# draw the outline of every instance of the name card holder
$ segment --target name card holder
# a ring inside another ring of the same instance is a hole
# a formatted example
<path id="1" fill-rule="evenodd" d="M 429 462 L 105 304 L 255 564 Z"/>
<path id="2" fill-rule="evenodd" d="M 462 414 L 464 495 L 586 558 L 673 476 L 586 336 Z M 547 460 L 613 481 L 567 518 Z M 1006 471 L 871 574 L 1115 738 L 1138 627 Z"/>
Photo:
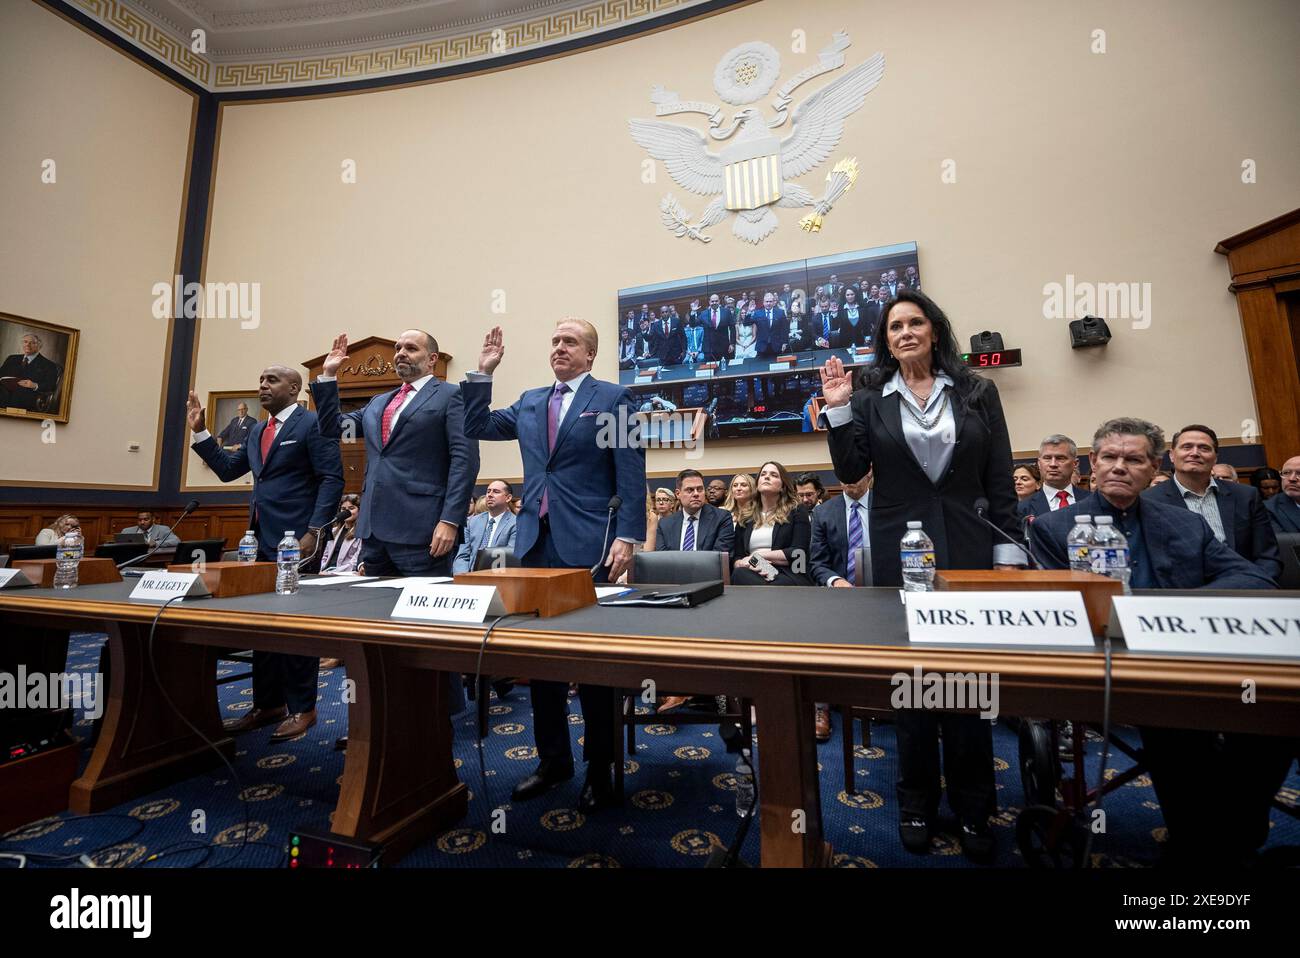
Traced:
<path id="1" fill-rule="evenodd" d="M 584 569 L 506 568 L 491 568 L 475 572 L 456 574 L 456 584 L 473 585 L 493 585 L 499 590 L 506 612 L 519 613 L 537 611 L 544 619 L 596 603 L 595 587 L 590 573 Z"/>
<path id="2" fill-rule="evenodd" d="M 776 361 L 768 364 L 768 372 L 782 372 L 791 370 L 794 365 L 794 361 Z"/>
<path id="3" fill-rule="evenodd" d="M 412 584 L 403 588 L 390 615 L 395 618 L 474 623 L 481 623 L 490 615 L 502 615 L 506 611 L 496 589 L 492 586 L 444 584 Z"/>
<path id="4" fill-rule="evenodd" d="M 202 564 L 197 570 L 210 594 L 217 598 L 274 592 L 278 565 L 273 562 L 261 562 L 243 563 L 235 561 L 221 561 Z M 169 572 L 187 573 L 196 571 L 190 564 L 176 564 L 166 567 Z"/>
<path id="5" fill-rule="evenodd" d="M 1081 594 L 1075 591 L 1049 592 L 1020 591 L 1002 592 L 939 592 L 904 592 L 909 641 L 915 643 L 1080 647 L 1093 648 L 1095 643 Z"/>
<path id="6" fill-rule="evenodd" d="M 207 597 L 211 594 L 199 574 L 191 572 L 178 572 L 157 570 L 147 572 L 138 580 L 128 599 L 140 601 L 168 601 L 180 596 L 187 598 Z"/>
<path id="7" fill-rule="evenodd" d="M 652 382 L 657 378 L 659 371 L 659 367 L 650 367 L 637 370 L 635 382 L 639 384 Z"/>
<path id="8" fill-rule="evenodd" d="M 1161 652 L 1200 655 L 1262 656 L 1300 659 L 1300 600 L 1262 592 L 1255 596 L 1132 595 L 1115 597 L 1108 632 L 1113 637 L 1122 637 L 1128 650 L 1135 652 Z"/>
<path id="9" fill-rule="evenodd" d="M 713 378 L 714 376 L 716 367 L 704 368 L 700 367 L 695 370 L 694 377 L 698 379 L 705 378 Z"/>
<path id="10" fill-rule="evenodd" d="M 31 587 L 33 584 L 26 576 L 21 569 L 14 568 L 10 569 L 0 569 L 0 590 L 5 590 Z"/>
<path id="11" fill-rule="evenodd" d="M 850 358 L 855 362 L 867 362 L 874 358 L 875 352 L 874 347 L 854 346 L 850 351 Z"/>

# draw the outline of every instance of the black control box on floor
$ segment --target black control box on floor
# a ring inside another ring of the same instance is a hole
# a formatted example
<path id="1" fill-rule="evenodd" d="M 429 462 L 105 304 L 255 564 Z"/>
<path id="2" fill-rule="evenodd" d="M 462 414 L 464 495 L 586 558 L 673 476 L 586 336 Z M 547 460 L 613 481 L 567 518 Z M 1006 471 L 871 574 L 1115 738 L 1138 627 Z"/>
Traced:
<path id="1" fill-rule="evenodd" d="M 317 869 L 350 869 L 377 868 L 384 847 L 331 833 L 304 829 L 294 829 L 289 834 L 289 870 L 308 868 Z"/>

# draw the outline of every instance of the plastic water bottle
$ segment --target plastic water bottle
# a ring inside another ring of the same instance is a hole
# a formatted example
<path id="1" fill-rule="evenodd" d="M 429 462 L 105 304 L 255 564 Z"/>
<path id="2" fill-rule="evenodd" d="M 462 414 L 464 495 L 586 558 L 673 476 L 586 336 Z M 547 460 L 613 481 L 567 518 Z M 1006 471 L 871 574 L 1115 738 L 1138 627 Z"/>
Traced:
<path id="1" fill-rule="evenodd" d="M 735 806 L 738 817 L 744 818 L 750 814 L 753 808 L 755 799 L 754 772 L 745 751 L 742 750 L 735 769 Z"/>
<path id="2" fill-rule="evenodd" d="M 933 591 L 933 584 L 935 573 L 935 558 L 933 541 L 923 532 L 921 521 L 908 521 L 907 526 L 908 531 L 902 539 L 900 546 L 904 591 Z"/>
<path id="3" fill-rule="evenodd" d="M 258 542 L 252 529 L 246 531 L 245 536 L 238 542 L 238 561 L 242 563 L 251 563 L 257 561 L 258 547 Z"/>
<path id="4" fill-rule="evenodd" d="M 277 547 L 277 568 L 276 590 L 277 594 L 286 595 L 296 594 L 299 588 L 298 566 L 300 559 L 300 543 L 295 537 L 294 531 L 287 531 Z"/>
<path id="5" fill-rule="evenodd" d="M 59 540 L 56 551 L 56 572 L 53 584 L 55 588 L 69 589 L 78 586 L 78 567 L 84 553 L 84 541 L 80 532 L 72 529 Z"/>
<path id="6" fill-rule="evenodd" d="M 1071 571 L 1086 572 L 1092 572 L 1090 550 L 1094 534 L 1091 515 L 1077 515 L 1074 526 L 1067 537 L 1067 554 Z"/>
<path id="7" fill-rule="evenodd" d="M 1119 580 L 1122 584 L 1125 595 L 1130 592 L 1129 548 L 1126 538 L 1114 525 L 1112 516 L 1098 516 L 1095 520 L 1096 529 L 1090 549 L 1091 571 Z"/>

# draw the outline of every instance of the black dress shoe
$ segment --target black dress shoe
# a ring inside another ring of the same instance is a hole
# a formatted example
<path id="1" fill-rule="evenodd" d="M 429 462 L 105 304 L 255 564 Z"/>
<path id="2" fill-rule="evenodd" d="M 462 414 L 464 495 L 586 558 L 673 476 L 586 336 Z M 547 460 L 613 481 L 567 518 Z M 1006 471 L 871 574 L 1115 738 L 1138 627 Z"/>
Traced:
<path id="1" fill-rule="evenodd" d="M 572 779 L 574 772 L 572 764 L 560 766 L 539 766 L 538 770 L 518 783 L 512 791 L 511 795 L 512 801 L 525 801 L 544 794 L 563 782 Z"/>
<path id="2" fill-rule="evenodd" d="M 601 808 L 614 806 L 619 804 L 611 779 L 612 770 L 611 766 L 605 765 L 600 768 L 590 769 L 578 800 L 578 810 L 587 813 L 595 812 Z"/>
<path id="3" fill-rule="evenodd" d="M 497 680 L 492 682 L 492 688 L 496 695 L 498 700 L 504 700 L 514 687 L 514 681 L 507 679 Z"/>
<path id="4" fill-rule="evenodd" d="M 966 857 L 977 864 L 988 864 L 992 862 L 995 852 L 995 840 L 987 824 L 976 826 L 962 825 L 960 839 L 962 850 Z"/>
<path id="5" fill-rule="evenodd" d="M 922 819 L 900 820 L 899 833 L 901 842 L 906 850 L 912 854 L 925 855 L 929 853 L 931 845 L 931 831 L 928 823 Z"/>

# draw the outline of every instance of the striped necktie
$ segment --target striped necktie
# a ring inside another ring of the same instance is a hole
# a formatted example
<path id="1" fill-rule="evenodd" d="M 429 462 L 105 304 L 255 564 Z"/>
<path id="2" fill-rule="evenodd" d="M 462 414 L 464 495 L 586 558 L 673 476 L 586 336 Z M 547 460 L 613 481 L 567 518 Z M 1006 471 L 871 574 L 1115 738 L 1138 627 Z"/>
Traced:
<path id="1" fill-rule="evenodd" d="M 849 582 L 855 587 L 858 583 L 857 557 L 864 544 L 863 529 L 860 513 L 861 503 L 855 502 L 850 506 L 849 517 L 849 546 L 847 568 Z"/>
<path id="2" fill-rule="evenodd" d="M 687 526 L 682 546 L 682 551 L 694 551 L 696 546 L 695 524 L 697 521 L 697 516 L 689 516 L 687 519 Z"/>

